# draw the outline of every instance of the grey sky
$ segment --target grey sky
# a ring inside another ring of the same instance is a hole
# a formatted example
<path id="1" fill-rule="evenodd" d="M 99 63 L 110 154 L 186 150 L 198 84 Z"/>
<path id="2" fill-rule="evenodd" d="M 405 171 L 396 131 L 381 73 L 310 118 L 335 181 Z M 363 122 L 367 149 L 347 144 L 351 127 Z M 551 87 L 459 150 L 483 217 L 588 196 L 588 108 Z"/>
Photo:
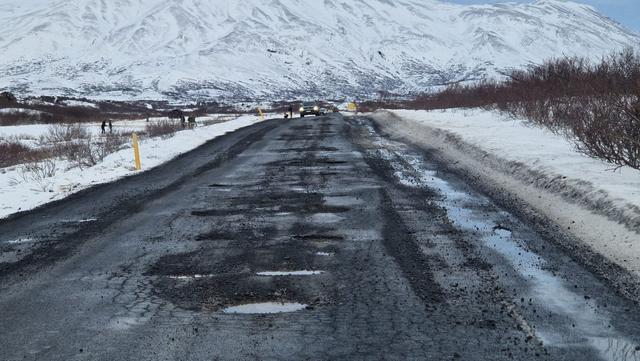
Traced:
<path id="1" fill-rule="evenodd" d="M 602 13 L 607 16 L 626 26 L 626 27 L 640 33 L 640 0 L 575 0 L 575 2 L 591 5 L 598 9 Z M 448 0 L 446 1 L 463 4 L 479 4 L 488 3 L 511 2 L 529 3 L 534 1 L 532 0 L 513 0 L 509 1 L 503 0 Z"/>

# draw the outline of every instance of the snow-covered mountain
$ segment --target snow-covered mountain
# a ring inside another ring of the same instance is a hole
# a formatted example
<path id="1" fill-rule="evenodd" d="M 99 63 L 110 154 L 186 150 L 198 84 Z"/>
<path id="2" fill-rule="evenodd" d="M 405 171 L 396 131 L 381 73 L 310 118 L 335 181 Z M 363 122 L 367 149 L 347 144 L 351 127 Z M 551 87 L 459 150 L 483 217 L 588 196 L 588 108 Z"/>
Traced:
<path id="1" fill-rule="evenodd" d="M 217 97 L 250 98 L 313 96 L 362 96 L 380 91 L 410 93 L 435 85 L 496 75 L 502 70 L 561 55 L 580 55 L 594 57 L 625 47 L 640 45 L 640 35 L 630 31 L 587 6 L 558 0 L 542 0 L 527 4 L 508 4 L 464 6 L 433 0 L 119 0 L 0 0 L 0 89 L 9 89 L 21 94 L 86 96 L 96 98 L 171 98 L 190 99 Z"/>

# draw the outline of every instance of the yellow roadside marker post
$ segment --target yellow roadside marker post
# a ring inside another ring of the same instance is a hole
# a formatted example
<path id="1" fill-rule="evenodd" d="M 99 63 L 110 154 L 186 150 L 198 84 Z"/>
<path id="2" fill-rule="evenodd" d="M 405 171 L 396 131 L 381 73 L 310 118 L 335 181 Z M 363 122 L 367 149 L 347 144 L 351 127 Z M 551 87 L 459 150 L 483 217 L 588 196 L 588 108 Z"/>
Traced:
<path id="1" fill-rule="evenodd" d="M 135 164 L 135 169 L 139 171 L 140 169 L 141 171 L 141 163 L 139 147 L 139 139 L 136 133 L 132 133 L 132 139 L 134 152 Z"/>

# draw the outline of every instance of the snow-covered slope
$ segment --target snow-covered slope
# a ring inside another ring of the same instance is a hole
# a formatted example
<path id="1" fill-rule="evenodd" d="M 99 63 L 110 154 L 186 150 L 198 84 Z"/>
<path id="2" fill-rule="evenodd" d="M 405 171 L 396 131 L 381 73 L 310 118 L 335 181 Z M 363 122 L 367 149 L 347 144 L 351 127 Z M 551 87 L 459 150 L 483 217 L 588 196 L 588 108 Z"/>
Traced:
<path id="1" fill-rule="evenodd" d="M 57 94 L 106 98 L 196 98 L 212 96 L 234 97 L 355 96 L 384 91 L 406 93 L 449 82 L 495 75 L 502 70 L 565 54 L 596 57 L 616 49 L 640 44 L 640 35 L 626 29 L 587 6 L 556 0 L 542 0 L 529 4 L 509 4 L 462 6 L 435 0 L 254 0 L 232 1 L 170 0 L 0 0 L 0 86 L 23 94 Z"/>

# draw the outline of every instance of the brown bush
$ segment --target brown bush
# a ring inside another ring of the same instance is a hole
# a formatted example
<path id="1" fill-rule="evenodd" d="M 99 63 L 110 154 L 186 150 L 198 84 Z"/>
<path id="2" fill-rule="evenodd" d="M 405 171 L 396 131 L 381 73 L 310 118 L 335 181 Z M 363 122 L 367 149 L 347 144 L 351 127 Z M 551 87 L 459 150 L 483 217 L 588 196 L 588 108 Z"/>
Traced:
<path id="1" fill-rule="evenodd" d="M 167 120 L 159 120 L 147 124 L 145 132 L 150 137 L 156 137 L 160 136 L 166 138 L 173 136 L 177 131 L 183 130 L 185 125 L 179 121 Z"/>
<path id="2" fill-rule="evenodd" d="M 68 160 L 73 167 L 77 167 L 81 169 L 91 167 L 103 161 L 105 157 L 121 149 L 123 145 L 128 142 L 129 136 L 123 133 L 110 133 L 95 137 L 89 133 L 85 136 L 74 140 L 56 148 L 55 154 Z"/>
<path id="3" fill-rule="evenodd" d="M 12 140 L 6 140 L 2 139 L 4 140 L 0 140 L 0 168 L 8 167 L 14 165 L 22 163 L 23 161 L 32 151 L 30 148 L 16 141 Z"/>
<path id="4" fill-rule="evenodd" d="M 25 124 L 31 124 L 39 122 L 46 118 L 46 114 L 33 113 L 17 112 L 8 113 L 4 112 L 0 114 L 0 126 L 7 126 Z"/>
<path id="5" fill-rule="evenodd" d="M 56 159 L 52 157 L 45 157 L 39 158 L 28 159 L 20 169 L 21 178 L 26 182 L 33 181 L 39 186 L 42 191 L 46 191 L 50 190 L 53 183 L 50 179 L 51 177 L 55 176 L 57 169 Z"/>
<path id="6" fill-rule="evenodd" d="M 94 136 L 84 127 L 79 124 L 54 124 L 49 127 L 49 132 L 40 138 L 40 146 L 44 149 L 48 149 L 49 154 L 53 157 L 61 158 L 69 161 L 72 167 L 87 168 L 97 164 L 103 160 L 108 155 L 121 149 L 124 144 L 128 142 L 131 133 L 119 132 L 108 133 L 100 136 Z"/>
<path id="7" fill-rule="evenodd" d="M 17 138 L 14 137 L 10 138 L 0 138 L 0 168 L 8 167 L 29 162 L 41 160 L 48 157 L 49 153 L 48 149 L 35 149 L 22 144 Z"/>
<path id="8" fill-rule="evenodd" d="M 599 158 L 618 166 L 628 166 L 640 170 L 640 54 L 630 49 L 603 59 L 596 65 L 583 58 L 565 58 L 550 60 L 541 65 L 510 73 L 507 80 L 502 82 L 488 81 L 467 85 L 452 85 L 437 93 L 423 95 L 405 104 L 409 109 L 434 109 L 468 107 L 483 107 L 497 109 L 527 119 L 533 123 L 547 128 L 558 134 L 563 134 L 573 141 L 577 150 L 589 156 Z"/>

